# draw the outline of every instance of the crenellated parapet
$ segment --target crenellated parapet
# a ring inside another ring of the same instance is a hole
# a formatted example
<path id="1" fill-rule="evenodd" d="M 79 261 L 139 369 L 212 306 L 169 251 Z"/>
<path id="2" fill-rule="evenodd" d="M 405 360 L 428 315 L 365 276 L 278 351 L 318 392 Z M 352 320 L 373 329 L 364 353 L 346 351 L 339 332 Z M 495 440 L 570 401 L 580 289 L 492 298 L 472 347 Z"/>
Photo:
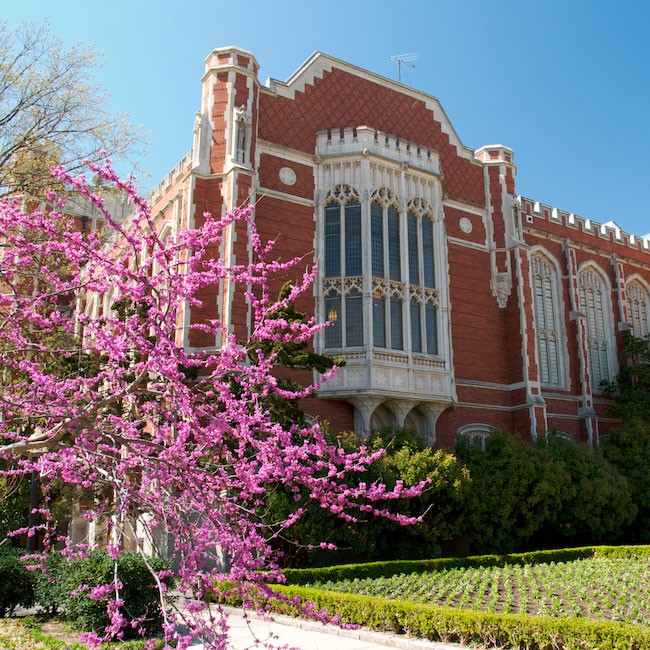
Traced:
<path id="1" fill-rule="evenodd" d="M 152 205 L 158 200 L 170 189 L 172 185 L 180 180 L 185 173 L 189 172 L 192 168 L 193 152 L 189 151 L 169 173 L 164 176 L 162 180 L 151 192 L 148 198 L 151 205 Z"/>
<path id="2" fill-rule="evenodd" d="M 438 152 L 431 148 L 367 126 L 361 126 L 354 128 L 348 128 L 320 130 L 317 134 L 317 155 L 336 155 L 357 154 L 361 152 L 365 155 L 373 155 L 398 161 L 423 170 L 436 175 L 440 173 L 440 164 Z"/>
<path id="3" fill-rule="evenodd" d="M 603 223 L 555 208 L 522 196 L 518 196 L 517 200 L 521 213 L 523 226 L 533 226 L 535 222 L 540 220 L 566 227 L 566 236 L 571 238 L 576 232 L 591 235 L 595 238 L 602 239 L 633 249 L 643 251 L 650 251 L 650 234 L 639 236 L 625 232 L 612 220 Z"/>

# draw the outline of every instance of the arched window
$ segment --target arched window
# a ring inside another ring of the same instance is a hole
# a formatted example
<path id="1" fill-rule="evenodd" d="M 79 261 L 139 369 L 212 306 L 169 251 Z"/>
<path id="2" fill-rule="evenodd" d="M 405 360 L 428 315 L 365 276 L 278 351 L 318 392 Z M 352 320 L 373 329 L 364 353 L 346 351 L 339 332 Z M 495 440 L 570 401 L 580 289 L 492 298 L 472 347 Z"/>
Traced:
<path id="1" fill-rule="evenodd" d="M 346 185 L 341 185 L 334 189 L 328 197 L 325 209 L 325 277 L 358 276 L 362 275 L 361 217 L 361 206 L 358 195 L 354 189 Z"/>
<path id="2" fill-rule="evenodd" d="M 577 441 L 571 435 L 565 432 L 558 430 L 554 429 L 549 431 L 546 435 L 548 441 L 558 440 L 569 443 L 574 443 Z"/>
<path id="3" fill-rule="evenodd" d="M 464 444 L 470 449 L 477 449 L 483 451 L 486 449 L 488 439 L 491 433 L 495 431 L 495 428 L 491 426 L 483 424 L 470 424 L 459 428 L 456 438 L 458 443 Z"/>
<path id="4" fill-rule="evenodd" d="M 324 293 L 325 317 L 331 324 L 325 331 L 325 347 L 330 348 L 354 347 L 363 345 L 362 265 L 363 261 L 362 246 L 361 207 L 358 195 L 354 189 L 347 185 L 339 185 L 330 192 L 326 200 L 324 232 L 325 240 L 325 272 Z"/>
<path id="5" fill-rule="evenodd" d="M 580 309 L 585 315 L 585 327 L 588 358 L 588 369 L 592 390 L 599 390 L 601 382 L 611 380 L 612 372 L 610 357 L 612 350 L 611 304 L 607 295 L 607 286 L 602 276 L 592 268 L 587 268 L 580 273 L 578 279 L 578 286 L 580 302 Z"/>
<path id="6" fill-rule="evenodd" d="M 401 264 L 401 240 L 399 207 L 394 191 L 381 187 L 372 194 L 370 207 L 371 223 L 371 238 L 373 302 L 372 308 L 373 320 L 373 347 L 403 350 L 403 290 Z"/>
<path id="7" fill-rule="evenodd" d="M 543 384 L 559 385 L 563 384 L 561 357 L 560 357 L 562 346 L 559 301 L 559 286 L 556 270 L 549 260 L 541 254 L 533 254 L 531 261 L 531 268 L 538 358 L 540 379 Z"/>
<path id="8" fill-rule="evenodd" d="M 626 287 L 627 307 L 627 317 L 632 327 L 632 333 L 637 337 L 644 337 L 649 333 L 648 320 L 648 311 L 649 299 L 648 292 L 644 285 L 637 280 L 630 281 Z"/>
<path id="9" fill-rule="evenodd" d="M 407 213 L 409 280 L 410 288 L 409 295 L 411 338 L 411 347 L 413 352 L 435 355 L 438 353 L 437 331 L 437 293 L 435 289 L 433 221 L 430 208 L 424 200 L 417 198 L 409 202 Z"/>

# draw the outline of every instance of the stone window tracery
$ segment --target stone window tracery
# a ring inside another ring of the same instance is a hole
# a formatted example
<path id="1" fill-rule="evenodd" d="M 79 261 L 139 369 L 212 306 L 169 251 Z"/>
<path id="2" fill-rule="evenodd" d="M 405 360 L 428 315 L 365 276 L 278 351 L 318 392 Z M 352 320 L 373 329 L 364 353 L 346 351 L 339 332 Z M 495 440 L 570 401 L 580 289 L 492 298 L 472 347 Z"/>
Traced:
<path id="1" fill-rule="evenodd" d="M 532 257 L 531 264 L 532 279 L 536 329 L 536 336 L 540 379 L 544 384 L 559 385 L 563 384 L 561 357 L 560 358 L 562 344 L 559 302 L 559 286 L 557 273 L 551 262 L 544 255 L 537 254 Z"/>
<path id="2" fill-rule="evenodd" d="M 648 319 L 648 312 L 649 298 L 647 289 L 638 280 L 632 280 L 626 288 L 626 292 L 628 316 L 627 317 L 632 327 L 632 332 L 635 337 L 643 337 L 649 334 Z"/>
<path id="3" fill-rule="evenodd" d="M 405 206 L 400 204 L 394 191 L 383 186 L 366 195 L 363 201 L 358 191 L 350 185 L 338 184 L 327 193 L 324 203 L 324 269 L 323 294 L 326 318 L 331 324 L 325 334 L 325 348 L 361 346 L 365 344 L 363 326 L 365 318 L 372 318 L 371 344 L 377 348 L 406 351 L 410 340 L 410 351 L 417 354 L 438 355 L 437 326 L 438 291 L 435 286 L 434 256 L 433 211 L 423 198 L 412 199 Z M 370 303 L 366 310 L 363 295 L 364 264 L 369 272 Z M 364 209 L 370 220 L 365 229 L 363 223 Z M 370 254 L 370 260 L 364 260 L 363 250 Z M 354 284 L 355 292 L 349 290 Z"/>
<path id="4" fill-rule="evenodd" d="M 588 369 L 592 390 L 599 390 L 601 382 L 612 380 L 612 369 L 610 360 L 613 344 L 611 340 L 612 334 L 612 329 L 610 317 L 611 309 L 607 295 L 606 285 L 602 277 L 592 268 L 588 268 L 580 273 L 578 280 L 578 285 L 580 301 L 580 310 L 585 314 L 585 329 L 588 360 Z"/>
<path id="5" fill-rule="evenodd" d="M 485 451 L 490 434 L 495 431 L 494 427 L 483 424 L 469 424 L 462 427 L 458 430 L 456 438 L 458 443 L 466 445 L 471 450 Z"/>
<path id="6" fill-rule="evenodd" d="M 408 202 L 407 216 L 409 239 L 409 298 L 411 333 L 411 347 L 413 352 L 435 355 L 438 353 L 437 336 L 437 319 L 438 293 L 435 287 L 434 256 L 433 211 L 424 199 L 417 197 Z"/>

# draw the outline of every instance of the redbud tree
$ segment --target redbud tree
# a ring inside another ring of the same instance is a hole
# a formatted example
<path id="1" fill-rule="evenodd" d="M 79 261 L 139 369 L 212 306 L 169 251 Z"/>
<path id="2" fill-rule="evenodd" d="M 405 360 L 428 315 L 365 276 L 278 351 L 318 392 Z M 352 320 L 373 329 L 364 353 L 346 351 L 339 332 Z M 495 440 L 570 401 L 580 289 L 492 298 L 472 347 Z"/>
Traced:
<path id="1" fill-rule="evenodd" d="M 166 539 L 167 570 L 155 573 L 163 613 L 165 642 L 185 647 L 199 635 L 208 647 L 225 648 L 227 624 L 221 608 L 208 605 L 212 592 L 225 586 L 248 603 L 252 594 L 278 599 L 266 583 L 283 579 L 271 542 L 304 515 L 300 507 L 283 521 L 264 521 L 260 515 L 268 489 L 290 490 L 298 502 L 305 493 L 325 511 L 352 522 L 360 513 L 391 517 L 407 524 L 412 520 L 388 513 L 387 502 L 419 493 L 424 486 L 391 488 L 344 478 L 364 471 L 381 453 L 349 452 L 328 442 L 320 426 L 281 425 L 272 420 L 265 405 L 271 395 L 293 400 L 313 393 L 317 385 L 288 391 L 273 377 L 277 342 L 304 343 L 323 326 L 312 319 L 299 322 L 283 320 L 283 310 L 312 285 L 316 269 L 298 272 L 299 259 L 281 263 L 273 258 L 273 242 L 262 242 L 256 231 L 253 207 L 232 212 L 219 219 L 206 214 L 201 226 L 163 238 L 147 204 L 128 181 L 121 181 L 108 165 L 91 167 L 93 174 L 129 197 L 133 215 L 123 223 L 114 220 L 83 177 L 71 177 L 58 167 L 52 171 L 69 190 L 81 194 L 102 212 L 106 225 L 101 232 L 82 233 L 69 226 L 63 201 L 50 192 L 45 210 L 26 210 L 19 202 L 7 200 L 0 205 L 0 434 L 6 475 L 38 473 L 45 493 L 35 524 L 22 533 L 38 534 L 47 550 L 58 546 L 70 558 L 91 550 L 60 534 L 48 510 L 48 485 L 70 485 L 92 505 L 85 515 L 106 527 L 106 550 L 114 560 L 132 547 L 144 556 L 159 552 L 157 541 Z M 236 340 L 215 309 L 214 320 L 194 325 L 219 343 L 212 351 L 187 349 L 182 346 L 183 310 L 199 305 L 202 289 L 229 282 L 240 285 L 250 313 L 249 341 Z M 111 624 L 95 640 L 119 637 L 129 624 L 144 633 L 146 621 L 128 621 L 117 575 L 109 585 L 84 585 L 94 598 L 107 600 Z M 252 254 L 249 262 L 230 266 L 210 255 L 234 223 L 245 225 Z M 280 300 L 269 293 L 269 279 L 290 272 L 299 278 Z M 94 299 L 103 309 L 85 308 Z M 174 598 L 166 585 L 174 578 Z"/>

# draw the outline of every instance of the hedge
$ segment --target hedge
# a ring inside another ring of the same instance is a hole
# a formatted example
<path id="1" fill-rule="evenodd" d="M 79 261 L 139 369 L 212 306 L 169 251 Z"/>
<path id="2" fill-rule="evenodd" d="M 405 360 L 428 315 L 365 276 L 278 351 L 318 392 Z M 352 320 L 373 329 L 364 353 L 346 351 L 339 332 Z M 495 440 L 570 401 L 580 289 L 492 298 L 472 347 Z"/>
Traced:
<path id="1" fill-rule="evenodd" d="M 49 614 L 62 613 L 77 630 L 103 632 L 110 621 L 106 610 L 108 598 L 94 600 L 89 597 L 88 589 L 98 585 L 110 584 L 114 579 L 115 563 L 105 551 L 94 551 L 84 558 L 79 558 L 69 562 L 58 553 L 50 553 L 47 558 L 47 574 L 39 569 L 28 571 L 21 560 L 21 552 L 10 550 L 0 552 L 0 616 L 12 613 L 18 605 L 28 607 L 36 603 L 42 610 Z M 145 561 L 139 554 L 125 553 L 117 561 L 117 576 L 122 585 L 119 596 L 123 601 L 122 610 L 128 619 L 144 617 L 143 626 L 148 634 L 160 631 L 162 620 L 160 599 L 157 585 Z M 165 568 L 161 559 L 151 558 L 147 561 L 156 572 Z M 124 630 L 126 637 L 139 635 L 138 631 L 129 626 Z M 165 578 L 164 583 L 171 586 L 171 580 Z"/>
<path id="2" fill-rule="evenodd" d="M 514 614 L 497 614 L 462 610 L 361 595 L 336 593 L 302 587 L 277 585 L 273 588 L 290 598 L 296 597 L 315 604 L 318 610 L 326 610 L 330 615 L 337 614 L 341 624 L 360 624 L 371 629 L 385 632 L 402 633 L 435 641 L 466 644 L 479 643 L 489 647 L 518 648 L 529 650 L 547 650 L 561 648 L 565 650 L 592 650 L 596 648 L 611 650 L 650 650 L 650 628 L 622 623 L 578 618 L 566 619 Z M 297 606 L 284 603 L 273 606 L 278 611 L 292 615 L 300 614 Z"/>
<path id="3" fill-rule="evenodd" d="M 315 584 L 325 582 L 369 578 L 389 577 L 393 575 L 439 571 L 460 568 L 475 568 L 514 565 L 530 565 L 554 562 L 569 562 L 581 559 L 594 558 L 629 559 L 650 559 L 650 545 L 643 546 L 596 546 L 538 551 L 514 554 L 473 556 L 464 558 L 441 558 L 426 560 L 396 561 L 341 565 L 321 568 L 297 569 L 285 569 L 286 584 L 293 585 Z"/>
<path id="4" fill-rule="evenodd" d="M 97 600 L 91 599 L 86 591 L 76 589 L 80 585 L 92 586 L 110 584 L 114 578 L 115 562 L 105 551 L 92 551 L 87 558 L 76 559 L 71 562 L 60 562 L 55 564 L 54 572 L 61 584 L 53 583 L 52 598 L 61 598 L 56 607 L 62 611 L 74 627 L 82 631 L 94 631 L 102 634 L 110 622 L 107 610 L 108 598 Z M 142 557 L 136 553 L 127 553 L 120 556 L 117 561 L 117 576 L 122 585 L 120 596 L 123 601 L 122 610 L 127 618 L 134 619 L 145 616 L 143 627 L 148 635 L 160 631 L 162 620 L 160 598 L 155 580 Z M 149 558 L 149 563 L 156 572 L 164 569 L 164 563 L 159 558 Z M 128 625 L 124 630 L 125 638 L 138 636 L 139 632 Z"/>
<path id="5" fill-rule="evenodd" d="M 25 567 L 21 559 L 23 552 L 12 549 L 1 549 L 0 554 L 0 617 L 4 617 L 6 613 L 11 616 L 17 606 L 30 607 L 34 602 L 34 587 L 35 583 L 34 576 Z"/>

